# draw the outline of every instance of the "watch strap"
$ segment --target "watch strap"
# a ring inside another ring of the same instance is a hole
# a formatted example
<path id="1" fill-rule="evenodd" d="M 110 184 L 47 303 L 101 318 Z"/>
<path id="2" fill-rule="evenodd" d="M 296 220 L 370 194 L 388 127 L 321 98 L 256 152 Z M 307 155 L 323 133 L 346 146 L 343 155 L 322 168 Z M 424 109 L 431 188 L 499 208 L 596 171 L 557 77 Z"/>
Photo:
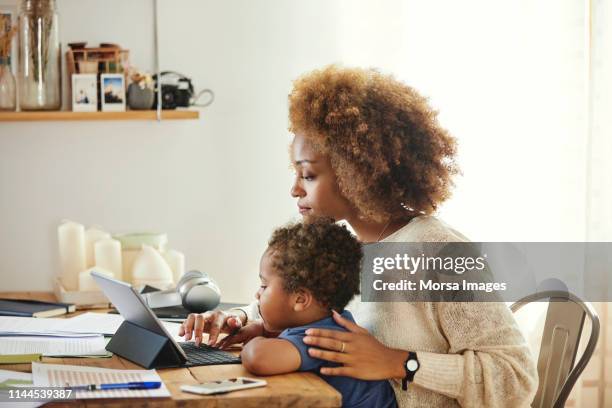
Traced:
<path id="1" fill-rule="evenodd" d="M 404 363 L 404 367 L 406 374 L 406 375 L 402 380 L 402 390 L 406 391 L 408 387 L 408 383 L 413 382 L 414 380 L 415 373 L 417 372 L 420 367 L 417 356 L 416 352 L 409 352 L 408 356 Z M 417 362 L 417 369 L 413 371 L 409 370 L 408 371 L 407 364 L 409 360 L 416 360 Z"/>

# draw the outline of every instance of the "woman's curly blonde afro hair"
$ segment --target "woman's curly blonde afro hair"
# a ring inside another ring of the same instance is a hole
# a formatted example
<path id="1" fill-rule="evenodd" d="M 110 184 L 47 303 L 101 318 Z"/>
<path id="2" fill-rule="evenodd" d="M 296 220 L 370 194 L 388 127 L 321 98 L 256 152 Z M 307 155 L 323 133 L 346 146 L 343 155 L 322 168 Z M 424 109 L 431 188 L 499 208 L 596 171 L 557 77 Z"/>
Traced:
<path id="1" fill-rule="evenodd" d="M 408 219 L 420 213 L 430 214 L 435 211 L 439 204 L 448 198 L 453 185 L 452 178 L 459 171 L 455 162 L 456 142 L 438 123 L 436 111 L 429 107 L 426 99 L 410 87 L 388 76 L 371 69 L 345 68 L 332 65 L 320 70 L 315 70 L 297 79 L 289 98 L 290 131 L 301 134 L 329 158 L 336 175 L 341 192 L 355 207 L 363 218 L 381 221 Z"/>

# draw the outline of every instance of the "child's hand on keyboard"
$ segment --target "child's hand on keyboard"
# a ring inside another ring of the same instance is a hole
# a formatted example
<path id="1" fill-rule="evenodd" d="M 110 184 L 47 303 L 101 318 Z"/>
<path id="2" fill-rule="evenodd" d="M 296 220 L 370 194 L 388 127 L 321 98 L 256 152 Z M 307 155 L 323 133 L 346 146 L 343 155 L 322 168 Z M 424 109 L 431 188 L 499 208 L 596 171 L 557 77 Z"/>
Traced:
<path id="1" fill-rule="evenodd" d="M 269 332 L 264 329 L 263 321 L 254 321 L 239 329 L 234 333 L 229 335 L 218 342 L 213 346 L 218 348 L 227 349 L 232 345 L 241 343 L 245 344 L 254 338 L 259 336 L 268 337 L 277 337 L 279 333 L 277 332 Z"/>
<path id="2" fill-rule="evenodd" d="M 234 333 L 242 327 L 243 323 L 239 315 L 231 311 L 210 311 L 200 314 L 191 313 L 188 317 L 181 325 L 179 331 L 179 335 L 184 337 L 187 342 L 193 338 L 197 346 L 202 343 L 203 333 L 209 333 L 209 338 L 208 345 L 212 345 L 216 343 L 218 338 L 219 333 Z"/>

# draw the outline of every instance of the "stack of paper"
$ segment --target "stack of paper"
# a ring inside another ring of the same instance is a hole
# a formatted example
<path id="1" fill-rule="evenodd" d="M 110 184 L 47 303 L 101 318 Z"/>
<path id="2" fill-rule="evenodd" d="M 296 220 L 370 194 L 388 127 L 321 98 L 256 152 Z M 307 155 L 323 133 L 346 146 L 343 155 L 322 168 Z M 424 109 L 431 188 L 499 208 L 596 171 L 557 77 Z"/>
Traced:
<path id="1" fill-rule="evenodd" d="M 117 330 L 124 320 L 122 316 L 117 314 L 95 313 L 87 312 L 71 318 L 50 318 L 40 319 L 24 317 L 6 317 L 0 316 L 0 336 L 5 335 L 36 335 L 70 337 L 79 337 L 91 335 L 104 335 L 111 336 L 115 334 Z M 178 332 L 180 327 L 179 323 L 161 321 L 169 333 L 178 340 Z"/>
<path id="2" fill-rule="evenodd" d="M 14 335 L 29 334 L 33 335 L 38 334 L 45 334 L 47 333 L 52 334 L 56 332 L 58 325 L 65 319 L 53 318 L 47 318 L 43 319 L 24 317 L 12 317 L 0 316 L 0 335 Z"/>
<path id="3" fill-rule="evenodd" d="M 111 354 L 105 350 L 106 342 L 102 335 L 94 333 L 81 333 L 62 331 L 63 319 L 42 319 L 22 317 L 0 317 L 0 355 L 12 355 L 41 354 L 45 356 L 63 357 L 68 356 L 110 356 Z"/>
<path id="4" fill-rule="evenodd" d="M 49 318 L 41 319 L 25 317 L 6 317 L 0 316 L 0 336 L 5 335 L 37 335 L 50 336 L 73 337 L 81 337 L 93 335 L 113 335 L 124 319 L 119 315 L 96 313 L 85 313 L 72 318 Z"/>
<path id="5" fill-rule="evenodd" d="M 124 320 L 121 315 L 104 313 L 96 313 L 89 312 L 67 319 L 63 319 L 64 321 L 61 326 L 61 330 L 77 333 L 96 333 L 111 336 L 115 334 L 117 330 Z"/>
<path id="6" fill-rule="evenodd" d="M 154 397 L 169 397 L 170 393 L 155 370 L 121 370 L 92 367 L 64 365 L 46 364 L 33 362 L 32 367 L 33 382 L 36 387 L 58 387 L 110 383 L 143 382 L 162 382 L 161 388 L 146 390 L 131 390 L 121 389 L 97 391 L 76 391 L 76 399 L 103 398 Z"/>
<path id="7" fill-rule="evenodd" d="M 105 350 L 106 342 L 103 336 L 83 337 L 58 337 L 54 336 L 50 337 L 36 336 L 19 336 L 15 337 L 4 337 L 0 338 L 0 355 L 27 354 L 41 354 L 44 356 L 63 357 L 74 356 L 107 356 L 108 352 Z"/>
<path id="8" fill-rule="evenodd" d="M 69 319 L 57 319 L 66 321 L 60 326 L 61 330 L 76 333 L 98 333 L 106 335 L 114 335 L 125 319 L 120 315 L 114 314 L 93 313 L 88 312 Z M 181 324 L 172 322 L 160 321 L 175 341 L 184 341 L 178 334 Z"/>
<path id="9" fill-rule="evenodd" d="M 49 318 L 43 319 L 23 317 L 8 317 L 0 316 L 0 355 L 32 354 L 36 353 L 45 356 L 65 357 L 69 356 L 88 357 L 108 357 L 112 354 L 105 350 L 106 342 L 103 335 L 113 336 L 124 320 L 120 315 L 97 313 L 85 313 L 72 318 Z M 175 341 L 184 341 L 178 334 L 180 323 L 161 322 Z"/>

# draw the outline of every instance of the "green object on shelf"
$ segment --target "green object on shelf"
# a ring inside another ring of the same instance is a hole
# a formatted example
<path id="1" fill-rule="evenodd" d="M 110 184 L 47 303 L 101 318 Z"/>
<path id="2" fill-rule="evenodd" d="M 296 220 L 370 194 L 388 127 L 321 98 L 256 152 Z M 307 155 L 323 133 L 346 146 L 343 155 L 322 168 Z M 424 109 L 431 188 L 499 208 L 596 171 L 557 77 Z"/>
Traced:
<path id="1" fill-rule="evenodd" d="M 165 250 L 168 240 L 166 233 L 130 233 L 126 234 L 116 235 L 112 237 L 120 242 L 123 249 L 135 249 L 140 250 L 143 244 L 151 246 L 159 250 Z"/>

